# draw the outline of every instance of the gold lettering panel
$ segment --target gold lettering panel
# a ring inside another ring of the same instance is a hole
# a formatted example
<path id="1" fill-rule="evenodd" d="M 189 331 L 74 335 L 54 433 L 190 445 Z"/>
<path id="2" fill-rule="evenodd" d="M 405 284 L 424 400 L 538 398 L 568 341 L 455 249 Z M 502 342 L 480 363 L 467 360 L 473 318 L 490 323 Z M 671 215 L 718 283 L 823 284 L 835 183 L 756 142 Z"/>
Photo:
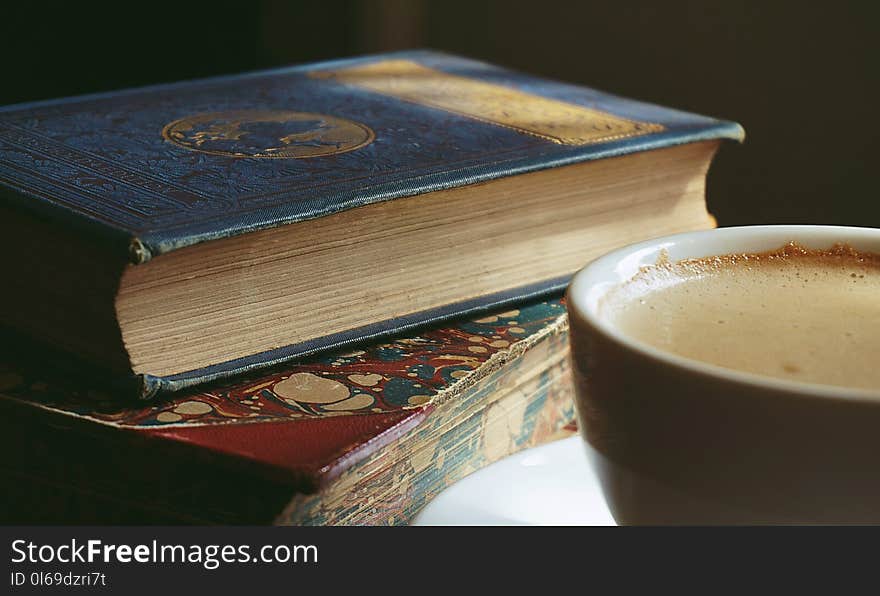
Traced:
<path id="1" fill-rule="evenodd" d="M 311 73 L 312 77 L 329 79 L 407 101 L 440 109 L 512 129 L 563 145 L 585 145 L 657 132 L 665 129 L 662 125 L 631 120 L 600 111 L 478 80 L 442 72 L 408 60 L 388 60 L 332 71 L 318 71 Z"/>

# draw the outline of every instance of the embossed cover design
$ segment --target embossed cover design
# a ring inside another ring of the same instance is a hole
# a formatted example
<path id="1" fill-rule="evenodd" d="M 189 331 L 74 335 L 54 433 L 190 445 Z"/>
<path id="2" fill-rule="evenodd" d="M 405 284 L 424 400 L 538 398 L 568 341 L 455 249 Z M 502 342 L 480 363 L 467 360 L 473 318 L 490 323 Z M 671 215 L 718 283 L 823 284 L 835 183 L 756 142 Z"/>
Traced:
<path id="1" fill-rule="evenodd" d="M 587 88 L 540 79 L 471 60 L 425 50 L 364 57 L 246 74 L 0 108 L 0 189 L 5 202 L 89 227 L 126 251 L 134 240 L 138 249 L 132 253 L 136 262 L 194 243 L 321 216 L 357 206 L 577 162 L 712 138 L 742 138 L 742 130 L 738 125 L 624 99 Z"/>

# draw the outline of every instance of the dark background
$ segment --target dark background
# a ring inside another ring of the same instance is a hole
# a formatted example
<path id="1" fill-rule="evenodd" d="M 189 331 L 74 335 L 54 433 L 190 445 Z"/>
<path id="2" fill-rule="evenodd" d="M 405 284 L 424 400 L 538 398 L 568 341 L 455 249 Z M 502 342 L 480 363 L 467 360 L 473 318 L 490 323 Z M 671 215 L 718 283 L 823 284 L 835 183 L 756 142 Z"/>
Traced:
<path id="1" fill-rule="evenodd" d="M 880 226 L 880 208 L 875 197 L 878 93 L 878 14 L 872 3 L 843 0 L 818 4 L 806 2 L 668 1 L 491 1 L 364 0 L 351 2 L 119 3 L 98 7 L 82 3 L 48 4 L 33 2 L 6 9 L 0 24 L 0 62 L 3 71 L 0 104 L 90 92 L 409 47 L 429 47 L 468 55 L 539 75 L 584 84 L 623 95 L 741 122 L 748 132 L 745 146 L 726 146 L 709 176 L 709 205 L 722 225 L 753 223 L 826 223 Z"/>

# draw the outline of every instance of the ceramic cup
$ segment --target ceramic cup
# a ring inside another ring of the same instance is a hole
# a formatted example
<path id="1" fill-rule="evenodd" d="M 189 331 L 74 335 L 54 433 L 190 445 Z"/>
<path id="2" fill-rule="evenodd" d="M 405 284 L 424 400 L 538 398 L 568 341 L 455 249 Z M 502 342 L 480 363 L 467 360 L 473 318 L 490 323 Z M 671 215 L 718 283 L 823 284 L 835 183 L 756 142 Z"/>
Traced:
<path id="1" fill-rule="evenodd" d="M 880 393 L 796 382 L 727 369 L 664 352 L 623 334 L 597 313 L 598 301 L 609 289 L 632 278 L 640 266 L 654 264 L 664 250 L 672 261 L 734 253 L 753 253 L 775 249 L 790 241 L 821 250 L 841 241 L 859 250 L 880 253 L 880 230 L 829 226 L 755 226 L 686 233 L 642 242 L 604 255 L 576 274 L 567 293 L 578 418 L 590 458 L 610 508 L 619 524 L 880 523 Z"/>

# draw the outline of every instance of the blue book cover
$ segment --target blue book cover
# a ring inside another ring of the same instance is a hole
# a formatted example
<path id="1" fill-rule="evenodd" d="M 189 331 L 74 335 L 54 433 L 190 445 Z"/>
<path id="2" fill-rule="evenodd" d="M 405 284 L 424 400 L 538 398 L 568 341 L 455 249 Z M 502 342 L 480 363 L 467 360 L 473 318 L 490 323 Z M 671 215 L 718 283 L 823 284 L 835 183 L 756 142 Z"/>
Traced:
<path id="1" fill-rule="evenodd" d="M 742 139 L 743 131 L 737 124 L 617 97 L 588 88 L 541 79 L 472 60 L 430 51 L 412 51 L 372 56 L 0 108 L 0 193 L 6 213 L 23 213 L 63 227 L 66 233 L 84 238 L 127 263 L 138 266 L 185 247 L 323 217 L 365 205 L 572 164 L 711 139 Z M 181 388 L 342 345 L 560 289 L 566 280 L 555 279 L 343 332 L 176 374 L 136 376 L 143 396 Z"/>

